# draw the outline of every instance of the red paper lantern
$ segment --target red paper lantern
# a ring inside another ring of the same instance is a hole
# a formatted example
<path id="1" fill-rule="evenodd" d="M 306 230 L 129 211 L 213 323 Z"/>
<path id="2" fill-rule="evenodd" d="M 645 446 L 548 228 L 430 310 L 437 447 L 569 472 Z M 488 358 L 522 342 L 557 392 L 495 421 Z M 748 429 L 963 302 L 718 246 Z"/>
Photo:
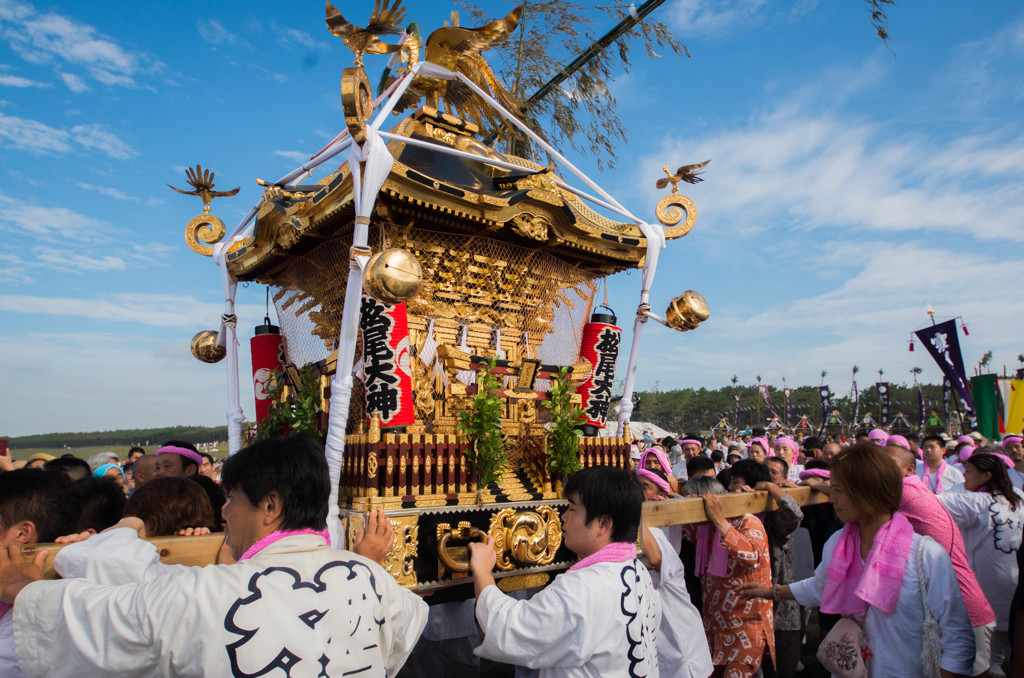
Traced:
<path id="1" fill-rule="evenodd" d="M 580 353 L 581 359 L 588 361 L 592 367 L 590 377 L 576 390 L 581 396 L 583 413 L 587 423 L 582 427 L 584 435 L 591 436 L 597 435 L 597 430 L 605 428 L 612 390 L 622 331 L 615 324 L 617 320 L 611 309 L 605 306 L 607 313 L 595 312 L 583 329 Z"/>
<path id="2" fill-rule="evenodd" d="M 270 396 L 267 389 L 270 382 L 279 371 L 283 370 L 284 360 L 284 348 L 279 326 L 272 325 L 267 316 L 263 324 L 255 328 L 255 332 L 250 342 L 253 384 L 254 388 L 256 419 L 257 425 L 264 420 L 271 403 Z"/>
<path id="3" fill-rule="evenodd" d="M 373 413 L 379 416 L 381 426 L 402 426 L 414 423 L 414 413 L 406 304 L 387 305 L 364 292 L 361 305 L 360 326 L 365 393 L 365 407 L 368 423 Z"/>

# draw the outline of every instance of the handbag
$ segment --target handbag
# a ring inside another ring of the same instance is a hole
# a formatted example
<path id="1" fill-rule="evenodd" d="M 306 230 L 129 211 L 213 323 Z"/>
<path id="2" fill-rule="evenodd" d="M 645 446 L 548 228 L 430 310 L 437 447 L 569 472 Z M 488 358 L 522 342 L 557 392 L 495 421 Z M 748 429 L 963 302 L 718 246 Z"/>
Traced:
<path id="1" fill-rule="evenodd" d="M 870 655 L 862 626 L 849 616 L 844 616 L 832 629 L 821 642 L 816 655 L 821 665 L 833 675 L 839 678 L 870 678 L 864 654 Z"/>
<path id="2" fill-rule="evenodd" d="M 927 585 L 923 565 L 923 559 L 922 555 L 925 542 L 930 537 L 922 536 L 919 542 L 916 557 L 920 591 L 924 618 L 923 627 L 921 662 L 924 675 L 928 678 L 941 678 L 941 656 L 940 633 L 938 624 L 931 614 L 927 601 Z"/>

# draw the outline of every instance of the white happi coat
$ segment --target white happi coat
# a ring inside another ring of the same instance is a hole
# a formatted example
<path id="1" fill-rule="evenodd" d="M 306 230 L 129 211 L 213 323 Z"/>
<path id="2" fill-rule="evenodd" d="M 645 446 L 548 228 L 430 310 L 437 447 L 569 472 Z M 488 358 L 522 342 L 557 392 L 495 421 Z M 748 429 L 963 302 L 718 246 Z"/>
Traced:
<path id="1" fill-rule="evenodd" d="M 916 474 L 922 481 L 925 486 L 934 494 L 939 494 L 950 491 L 953 487 L 964 482 L 963 474 L 955 468 L 953 464 L 947 462 L 945 467 L 941 467 L 941 476 L 942 492 L 938 492 L 939 478 L 939 471 L 932 472 L 925 462 L 918 460 L 916 463 Z"/>
<path id="2" fill-rule="evenodd" d="M 362 677 L 394 675 L 406 660 L 427 621 L 427 606 L 418 596 L 400 586 L 380 565 L 353 553 L 330 549 L 319 535 L 293 535 L 274 542 L 249 559 L 236 564 L 189 568 L 143 582 L 110 587 L 81 579 L 34 582 L 21 591 L 14 606 L 14 636 L 19 664 L 26 675 L 50 678 L 88 676 L 154 677 L 159 676 L 339 676 L 350 673 Z M 158 554 L 153 547 L 148 561 L 134 564 L 139 572 L 153 566 Z"/>
<path id="3" fill-rule="evenodd" d="M 651 534 L 657 542 L 662 555 L 660 571 L 650 571 L 653 585 L 660 595 L 662 610 L 662 618 L 658 631 L 657 647 L 659 671 L 662 677 L 685 678 L 707 678 L 714 671 L 709 648 L 700 614 L 692 603 L 686 587 L 684 566 L 678 555 L 678 548 L 674 549 L 664 530 L 653 527 Z"/>
<path id="4" fill-rule="evenodd" d="M 659 676 L 656 646 L 657 630 L 661 617 L 660 601 L 645 567 L 635 558 L 623 562 L 603 562 L 557 576 L 553 583 L 528 600 L 517 600 L 506 595 L 496 586 L 487 586 L 477 599 L 477 618 L 485 635 L 484 642 L 475 651 L 477 655 L 496 661 L 539 669 L 541 678 L 552 677 L 596 678 L 606 676 L 638 678 Z"/>
<path id="5" fill-rule="evenodd" d="M 1024 523 L 1024 504 L 1013 509 L 1004 497 L 991 495 L 987 492 L 966 491 L 959 493 L 945 493 L 938 496 L 939 500 L 956 523 L 962 534 L 969 563 L 977 575 L 978 582 L 996 615 L 996 631 L 1008 631 L 1010 607 L 1018 581 L 1017 551 L 1022 546 L 1022 527 Z"/>

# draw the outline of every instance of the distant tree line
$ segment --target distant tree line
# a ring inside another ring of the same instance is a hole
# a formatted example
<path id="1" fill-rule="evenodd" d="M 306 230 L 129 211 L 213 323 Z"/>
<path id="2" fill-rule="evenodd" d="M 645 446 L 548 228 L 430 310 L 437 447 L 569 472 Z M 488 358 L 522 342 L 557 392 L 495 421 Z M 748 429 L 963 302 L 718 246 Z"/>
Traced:
<path id="1" fill-rule="evenodd" d="M 774 415 L 758 393 L 756 385 L 747 386 L 731 385 L 716 390 L 687 388 L 678 390 L 638 392 L 634 397 L 634 402 L 639 396 L 639 406 L 635 407 L 631 418 L 636 421 L 650 422 L 666 430 L 680 433 L 706 431 L 726 417 L 730 425 L 742 429 L 766 425 Z M 822 424 L 821 400 L 816 386 L 792 387 L 790 397 L 793 414 L 791 425 L 795 426 L 804 414 L 815 428 Z M 915 427 L 920 425 L 918 413 L 918 394 L 916 386 L 892 383 L 890 387 L 890 419 L 902 412 Z M 859 417 L 863 418 L 869 412 L 880 425 L 890 424 L 880 420 L 880 399 L 873 383 L 860 389 Z M 924 395 L 926 417 L 934 410 L 945 419 L 941 385 L 921 384 Z M 832 387 L 832 405 L 850 425 L 853 421 L 855 402 L 851 393 L 838 393 L 837 387 Z M 774 410 L 785 426 L 786 421 L 785 398 L 783 390 L 769 385 L 769 395 Z M 736 406 L 733 393 L 740 395 L 739 421 L 735 422 Z"/>
<path id="2" fill-rule="evenodd" d="M 102 446 L 107 445 L 124 445 L 143 444 L 157 445 L 168 440 L 179 440 L 196 443 L 227 440 L 227 427 L 173 426 L 160 428 L 117 430 L 110 431 L 42 434 L 10 438 L 9 444 L 12 450 L 31 448 L 58 448 L 66 446 L 70 448 Z"/>

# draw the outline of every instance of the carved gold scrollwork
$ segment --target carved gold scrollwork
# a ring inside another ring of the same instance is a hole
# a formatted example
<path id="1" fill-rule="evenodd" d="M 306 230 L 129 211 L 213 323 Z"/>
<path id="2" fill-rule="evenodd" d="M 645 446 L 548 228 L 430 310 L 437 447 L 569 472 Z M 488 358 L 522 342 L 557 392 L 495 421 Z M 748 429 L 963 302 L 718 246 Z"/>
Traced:
<path id="1" fill-rule="evenodd" d="M 544 241 L 548 240 L 549 228 L 549 222 L 542 217 L 537 216 L 525 212 L 514 216 L 512 230 L 517 233 L 535 240 Z"/>
<path id="2" fill-rule="evenodd" d="M 385 568 L 396 580 L 401 586 L 414 586 L 418 582 L 414 569 L 414 561 L 418 551 L 418 516 L 401 516 L 389 518 L 394 531 L 395 539 L 393 546 L 386 555 L 383 564 Z"/>
<path id="3" fill-rule="evenodd" d="M 193 218 L 186 227 L 185 238 L 188 245 L 194 252 L 206 256 L 212 256 L 213 252 L 212 245 L 219 242 L 226 235 L 226 228 L 223 222 L 217 217 L 211 214 L 202 214 Z"/>
<path id="4" fill-rule="evenodd" d="M 657 204 L 656 215 L 660 223 L 666 227 L 664 231 L 666 238 L 671 239 L 685 236 L 692 229 L 697 217 L 696 205 L 688 198 L 680 194 L 671 194 L 662 198 Z M 683 224 L 677 226 L 682 220 Z M 687 218 L 683 221 L 683 215 Z"/>
<path id="5" fill-rule="evenodd" d="M 378 461 L 376 452 L 371 450 L 368 456 L 367 463 L 367 477 L 372 478 L 376 477 L 378 469 Z"/>
<path id="6" fill-rule="evenodd" d="M 502 509 L 493 516 L 488 533 L 493 538 L 497 555 L 497 568 L 507 571 L 519 566 L 547 565 L 552 562 L 562 542 L 562 528 L 558 513 L 554 508 L 543 506 L 533 510 L 516 510 L 512 508 Z"/>

